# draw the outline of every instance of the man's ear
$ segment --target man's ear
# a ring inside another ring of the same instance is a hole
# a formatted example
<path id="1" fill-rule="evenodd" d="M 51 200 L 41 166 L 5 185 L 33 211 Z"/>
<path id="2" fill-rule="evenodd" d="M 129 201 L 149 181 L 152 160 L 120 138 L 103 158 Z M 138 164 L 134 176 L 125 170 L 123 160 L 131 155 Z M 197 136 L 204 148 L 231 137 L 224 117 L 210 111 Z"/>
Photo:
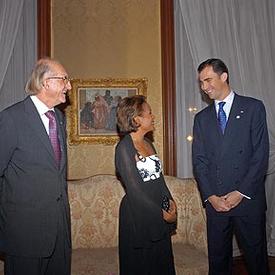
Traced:
<path id="1" fill-rule="evenodd" d="M 133 118 L 134 122 L 138 125 L 140 125 L 140 123 L 141 121 L 139 116 L 137 116 Z"/>
<path id="2" fill-rule="evenodd" d="M 44 89 L 42 88 L 47 89 L 48 87 L 48 85 L 45 81 L 41 83 L 41 89 Z"/>
<path id="3" fill-rule="evenodd" d="M 223 82 L 226 82 L 228 78 L 228 74 L 225 72 L 224 72 L 221 74 L 221 78 Z"/>

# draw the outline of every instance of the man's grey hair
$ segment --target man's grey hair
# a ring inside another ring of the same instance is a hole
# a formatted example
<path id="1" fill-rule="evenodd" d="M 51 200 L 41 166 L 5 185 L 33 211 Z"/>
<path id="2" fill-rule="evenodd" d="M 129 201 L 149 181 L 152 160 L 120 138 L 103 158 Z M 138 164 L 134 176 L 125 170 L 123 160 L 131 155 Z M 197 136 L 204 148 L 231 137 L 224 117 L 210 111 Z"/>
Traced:
<path id="1" fill-rule="evenodd" d="M 25 87 L 25 91 L 30 95 L 34 95 L 38 94 L 43 86 L 43 82 L 45 74 L 48 74 L 52 72 L 51 65 L 54 64 L 60 64 L 58 61 L 48 57 L 43 57 L 45 58 L 40 59 L 36 62 L 35 66 L 27 82 Z"/>

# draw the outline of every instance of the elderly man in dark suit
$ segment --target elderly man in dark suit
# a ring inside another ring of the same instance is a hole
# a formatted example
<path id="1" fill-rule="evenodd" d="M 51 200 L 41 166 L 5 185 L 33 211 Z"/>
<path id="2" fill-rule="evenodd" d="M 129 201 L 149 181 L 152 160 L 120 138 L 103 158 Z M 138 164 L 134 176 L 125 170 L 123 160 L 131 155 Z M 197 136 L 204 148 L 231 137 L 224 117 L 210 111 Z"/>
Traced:
<path id="1" fill-rule="evenodd" d="M 2 188 L 0 205 L 1 217 L 1 238 L 2 250 L 6 254 L 5 261 L 5 275 L 70 275 L 71 249 L 70 226 L 70 212 L 67 192 L 66 173 L 66 144 L 65 123 L 63 115 L 55 106 L 66 101 L 66 92 L 72 88 L 64 67 L 58 62 L 52 59 L 45 58 L 38 61 L 26 86 L 29 96 L 24 100 L 6 109 L 0 113 L 0 173 Z"/>
<path id="2" fill-rule="evenodd" d="M 229 84 L 229 74 L 226 65 L 219 59 L 209 59 L 198 66 L 199 81 L 201 88 L 214 102 L 195 116 L 193 133 L 194 137 L 192 150 L 194 174 L 199 186 L 203 201 L 206 205 L 209 267 L 209 274 L 225 275 L 232 274 L 232 234 L 235 233 L 243 251 L 249 274 L 262 275 L 269 274 L 267 255 L 265 228 L 265 215 L 266 205 L 264 181 L 268 164 L 269 146 L 265 107 L 262 102 L 253 98 L 241 96 L 231 90 Z"/>

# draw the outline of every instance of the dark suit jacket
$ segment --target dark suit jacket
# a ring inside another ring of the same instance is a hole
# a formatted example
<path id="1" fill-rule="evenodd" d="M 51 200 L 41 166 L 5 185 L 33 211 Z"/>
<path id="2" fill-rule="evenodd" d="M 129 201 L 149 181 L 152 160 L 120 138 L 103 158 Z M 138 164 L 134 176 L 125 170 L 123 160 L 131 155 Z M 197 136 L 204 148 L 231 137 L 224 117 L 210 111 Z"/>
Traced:
<path id="1" fill-rule="evenodd" d="M 268 164 L 269 148 L 268 134 L 266 120 L 266 114 L 264 106 L 262 102 L 252 98 L 241 96 L 235 94 L 234 99 L 228 120 L 224 135 L 223 136 L 218 125 L 216 112 L 214 103 L 204 109 L 195 116 L 193 133 L 194 137 L 192 149 L 194 175 L 198 183 L 201 194 L 204 202 L 210 195 L 223 195 L 229 192 L 236 190 L 247 196 L 251 197 L 251 200 L 244 198 L 238 206 L 228 212 L 219 213 L 213 208 L 209 202 L 206 202 L 207 215 L 254 215 L 263 213 L 266 208 L 264 180 Z"/>
<path id="2" fill-rule="evenodd" d="M 58 222 L 60 222 L 60 212 L 63 216 L 66 225 L 64 229 L 64 233 L 70 245 L 70 213 L 67 193 L 66 172 L 66 147 L 65 124 L 64 118 L 62 114 L 59 110 L 55 109 L 58 125 L 58 134 L 61 145 L 62 156 L 60 168 L 58 168 L 55 161 L 54 154 L 50 141 L 42 121 L 31 99 L 28 96 L 26 99 L 6 109 L 0 113 L 0 176 L 2 179 L 1 187 L 2 191 L 1 198 L 1 237 L 2 250 L 8 254 L 12 255 L 34 257 L 48 257 L 52 252 L 56 241 Z"/>

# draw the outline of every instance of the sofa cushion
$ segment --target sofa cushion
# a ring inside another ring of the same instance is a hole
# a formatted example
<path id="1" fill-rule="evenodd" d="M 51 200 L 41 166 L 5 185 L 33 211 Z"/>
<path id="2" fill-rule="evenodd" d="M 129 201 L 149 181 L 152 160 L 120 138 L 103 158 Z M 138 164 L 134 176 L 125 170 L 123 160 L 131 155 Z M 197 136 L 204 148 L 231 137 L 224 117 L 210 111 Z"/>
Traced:
<path id="1" fill-rule="evenodd" d="M 80 248 L 73 250 L 72 261 L 72 275 L 88 275 L 92 274 L 101 275 L 118 275 L 118 248 L 98 248 L 90 249 Z M 173 245 L 175 261 L 176 271 L 177 275 L 200 275 L 207 274 L 208 270 L 207 257 L 202 251 L 200 251 L 192 246 L 177 243 Z"/>
<path id="2" fill-rule="evenodd" d="M 197 188 L 197 185 L 194 179 L 182 179 L 170 176 L 165 176 L 166 183 L 171 193 L 177 204 L 178 210 L 177 230 L 177 234 L 172 237 L 173 243 L 180 243 L 193 245 L 195 247 L 200 250 L 203 250 L 206 255 L 207 253 L 207 245 L 206 220 L 205 211 L 202 205 L 201 198 Z"/>
<path id="3" fill-rule="evenodd" d="M 118 240 L 118 219 L 119 205 L 124 193 L 124 191 L 120 183 L 115 176 L 109 175 L 99 175 L 85 179 L 74 181 L 70 181 L 68 185 L 69 189 L 69 194 L 71 209 L 72 242 L 73 248 L 89 248 L 112 247 L 117 246 Z"/>

